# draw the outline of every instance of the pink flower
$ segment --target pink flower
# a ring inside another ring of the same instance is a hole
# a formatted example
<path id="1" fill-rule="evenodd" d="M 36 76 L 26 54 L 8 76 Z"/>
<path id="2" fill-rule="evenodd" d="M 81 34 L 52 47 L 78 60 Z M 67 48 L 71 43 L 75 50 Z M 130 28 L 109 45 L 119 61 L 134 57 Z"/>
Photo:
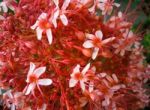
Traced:
<path id="1" fill-rule="evenodd" d="M 89 69 L 90 67 L 90 63 L 88 63 L 83 69 L 82 71 L 78 70 L 80 69 L 80 65 L 79 64 L 73 69 L 73 73 L 71 75 L 71 79 L 69 81 L 69 87 L 73 87 L 79 82 L 80 82 L 80 86 L 83 91 L 85 91 L 85 86 L 84 82 L 88 81 L 87 80 L 86 76 L 85 75 Z"/>
<path id="2" fill-rule="evenodd" d="M 40 67 L 36 69 L 35 68 L 35 64 L 31 62 L 30 65 L 30 69 L 29 69 L 26 82 L 29 84 L 26 88 L 25 96 L 26 95 L 28 95 L 32 90 L 32 93 L 37 84 L 38 88 L 40 86 L 38 85 L 47 86 L 52 84 L 52 80 L 50 79 L 45 78 L 47 79 L 39 79 L 40 76 L 46 71 L 46 67 Z"/>
<path id="3" fill-rule="evenodd" d="M 86 40 L 83 44 L 83 47 L 88 48 L 94 48 L 92 55 L 92 59 L 94 60 L 97 56 L 100 48 L 103 48 L 101 47 L 109 42 L 113 41 L 115 38 L 115 37 L 108 38 L 104 40 L 102 40 L 103 36 L 103 32 L 102 34 L 101 30 L 99 30 L 95 32 L 95 35 L 91 34 L 86 34 L 86 37 L 90 40 Z"/>
<path id="4" fill-rule="evenodd" d="M 118 53 L 122 56 L 124 56 L 125 52 L 127 51 L 131 51 L 132 49 L 133 44 L 136 43 L 135 40 L 135 36 L 133 32 L 128 30 L 128 28 L 123 34 L 123 38 L 119 39 L 118 42 L 118 43 L 113 44 L 113 46 L 115 49 L 116 47 L 115 54 L 119 54 Z"/>
<path id="5" fill-rule="evenodd" d="M 31 25 L 31 29 L 35 30 L 36 28 L 37 38 L 39 40 L 41 40 L 42 36 L 42 33 L 45 32 L 46 32 L 46 33 L 48 40 L 49 44 L 52 44 L 52 32 L 51 27 L 52 27 L 50 22 L 49 22 L 47 17 L 47 13 L 42 13 L 38 18 L 38 19 L 32 27 Z"/>
<path id="6" fill-rule="evenodd" d="M 59 16 L 60 18 L 60 19 L 65 26 L 68 25 L 68 20 L 65 14 L 66 12 L 66 8 L 69 6 L 70 0 L 65 0 L 61 8 L 61 10 L 58 5 L 59 5 L 59 1 L 57 0 L 53 0 L 56 6 L 56 9 L 53 16 L 52 21 L 52 22 L 56 29 L 57 25 L 57 20 Z"/>
<path id="7" fill-rule="evenodd" d="M 101 3 L 98 4 L 99 9 L 103 10 L 102 11 L 103 16 L 104 15 L 109 14 L 111 14 L 113 9 L 113 6 L 119 7 L 121 5 L 117 3 L 114 3 L 114 0 L 97 0 Z"/>
<path id="8" fill-rule="evenodd" d="M 117 76 L 115 75 L 117 74 L 112 74 L 111 76 L 107 74 L 102 78 L 106 78 L 101 80 L 103 81 L 101 82 L 103 82 L 105 86 L 104 85 L 105 90 L 104 88 L 105 91 L 102 90 L 104 89 L 100 90 L 103 92 L 101 92 L 104 97 L 104 100 L 102 102 L 102 106 L 109 106 L 110 105 L 110 101 L 113 97 L 114 93 L 122 88 L 123 88 L 127 87 L 123 84 L 118 84 L 119 82 L 119 80 Z"/>

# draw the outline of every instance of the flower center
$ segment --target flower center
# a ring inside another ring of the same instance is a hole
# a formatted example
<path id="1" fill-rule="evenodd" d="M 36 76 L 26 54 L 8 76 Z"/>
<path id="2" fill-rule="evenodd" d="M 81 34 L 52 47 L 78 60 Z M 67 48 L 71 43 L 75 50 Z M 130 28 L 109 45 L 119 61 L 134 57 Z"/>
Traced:
<path id="1" fill-rule="evenodd" d="M 75 77 L 76 80 L 82 80 L 83 79 L 83 75 L 79 72 L 77 73 L 76 73 L 74 77 Z"/>
<path id="2" fill-rule="evenodd" d="M 43 19 L 39 21 L 39 27 L 46 30 L 47 28 L 48 30 L 51 26 L 51 25 L 47 20 Z"/>
<path id="3" fill-rule="evenodd" d="M 29 78 L 29 82 L 36 82 L 38 78 L 34 75 L 31 75 Z"/>
<path id="4" fill-rule="evenodd" d="M 100 39 L 95 37 L 93 40 L 93 44 L 97 47 L 101 48 L 102 46 L 102 44 Z"/>

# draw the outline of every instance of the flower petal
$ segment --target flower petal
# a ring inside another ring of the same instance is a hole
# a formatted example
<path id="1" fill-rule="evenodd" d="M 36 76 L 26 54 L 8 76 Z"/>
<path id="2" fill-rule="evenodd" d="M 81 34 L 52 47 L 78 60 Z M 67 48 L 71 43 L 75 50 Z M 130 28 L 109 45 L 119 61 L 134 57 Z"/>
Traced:
<path id="1" fill-rule="evenodd" d="M 105 99 L 102 103 L 102 106 L 108 106 L 110 104 L 110 100 L 109 97 L 105 97 Z"/>
<path id="2" fill-rule="evenodd" d="M 72 78 L 69 80 L 69 87 L 74 87 L 78 82 L 79 81 Z"/>
<path id="3" fill-rule="evenodd" d="M 70 0 L 64 0 L 64 1 L 63 5 L 61 9 L 63 10 L 67 10 L 65 9 L 69 6 Z"/>
<path id="4" fill-rule="evenodd" d="M 57 27 L 57 21 L 59 14 L 59 9 L 57 10 L 56 11 L 53 16 L 52 22 L 55 28 Z"/>
<path id="5" fill-rule="evenodd" d="M 91 40 L 88 40 L 84 42 L 83 45 L 84 48 L 90 48 L 94 47 L 94 46 Z"/>
<path id="6" fill-rule="evenodd" d="M 11 110 L 15 110 L 15 104 L 13 102 L 11 105 Z"/>
<path id="7" fill-rule="evenodd" d="M 35 69 L 33 73 L 39 78 L 46 70 L 46 67 L 40 67 L 36 69 Z"/>
<path id="8" fill-rule="evenodd" d="M 49 30 L 46 30 L 46 34 L 48 39 L 49 44 L 52 44 L 52 33 L 51 29 L 47 29 Z"/>
<path id="9" fill-rule="evenodd" d="M 35 83 L 32 83 L 28 85 L 25 95 L 28 95 L 33 89 L 34 91 L 35 85 Z"/>
<path id="10" fill-rule="evenodd" d="M 39 85 L 47 86 L 52 84 L 52 80 L 50 79 L 39 79 L 38 82 Z"/>
<path id="11" fill-rule="evenodd" d="M 89 92 L 91 93 L 94 89 L 94 83 L 92 82 L 90 82 L 89 87 Z"/>
<path id="12" fill-rule="evenodd" d="M 26 82 L 29 82 L 29 77 L 32 73 L 33 74 L 35 68 L 35 64 L 31 62 L 30 63 L 30 67 L 28 73 Z"/>
<path id="13" fill-rule="evenodd" d="M 92 57 L 93 61 L 97 56 L 99 51 L 99 48 L 95 47 L 93 51 Z"/>
<path id="14" fill-rule="evenodd" d="M 80 82 L 80 86 L 83 92 L 84 90 L 85 92 L 85 86 L 84 81 L 81 80 Z"/>
<path id="15" fill-rule="evenodd" d="M 120 7 L 120 5 L 121 4 L 117 3 L 112 4 L 117 7 Z"/>
<path id="16" fill-rule="evenodd" d="M 30 27 L 30 28 L 34 30 L 38 25 L 39 23 L 39 21 L 36 21 L 35 24 Z"/>
<path id="17" fill-rule="evenodd" d="M 119 81 L 116 75 L 117 74 L 112 74 L 112 77 L 117 84 Z"/>
<path id="18" fill-rule="evenodd" d="M 30 62 L 30 67 L 28 73 L 28 75 L 32 74 L 36 66 L 35 65 L 33 62 Z"/>
<path id="19" fill-rule="evenodd" d="M 41 40 L 42 36 L 42 34 L 43 30 L 39 27 L 37 27 L 36 31 L 37 35 L 37 39 L 40 40 Z"/>
<path id="20" fill-rule="evenodd" d="M 42 13 L 38 18 L 39 20 L 44 19 L 48 18 L 47 17 L 47 13 Z"/>
<path id="21" fill-rule="evenodd" d="M 67 17 L 63 14 L 64 15 L 60 15 L 60 18 L 62 22 L 65 26 L 68 25 L 68 21 Z"/>
<path id="22" fill-rule="evenodd" d="M 94 13 L 95 12 L 95 8 L 96 6 L 94 2 L 94 5 L 88 9 L 90 13 L 91 12 Z"/>
<path id="23" fill-rule="evenodd" d="M 75 73 L 76 73 L 80 72 L 79 68 L 80 70 L 80 65 L 78 63 L 77 65 L 73 70 L 73 74 L 72 72 L 71 77 L 73 77 Z"/>
<path id="24" fill-rule="evenodd" d="M 85 33 L 85 35 L 88 39 L 92 39 L 91 40 L 95 38 L 96 37 L 92 34 Z"/>
<path id="25" fill-rule="evenodd" d="M 10 90 L 6 92 L 6 94 L 9 98 L 13 98 L 13 94 L 12 96 L 11 90 Z"/>
<path id="26" fill-rule="evenodd" d="M 88 63 L 84 68 L 82 71 L 82 74 L 85 75 L 85 73 L 89 70 L 90 66 L 90 63 Z"/>
<path id="27" fill-rule="evenodd" d="M 0 6 L 2 6 L 2 8 L 5 13 L 8 12 L 8 9 L 5 2 L 1 2 Z"/>
<path id="28" fill-rule="evenodd" d="M 13 11 L 15 10 L 15 7 L 12 5 L 10 3 L 8 7 Z"/>
<path id="29" fill-rule="evenodd" d="M 114 37 L 110 37 L 112 38 L 108 38 L 102 41 L 102 44 L 107 44 L 105 43 L 111 42 L 116 38 Z"/>
<path id="30" fill-rule="evenodd" d="M 53 0 L 53 1 L 56 6 L 57 8 L 59 4 L 59 0 Z"/>
<path id="31" fill-rule="evenodd" d="M 102 40 L 103 34 L 101 30 L 99 30 L 95 32 L 96 37 L 100 39 L 101 40 Z"/>

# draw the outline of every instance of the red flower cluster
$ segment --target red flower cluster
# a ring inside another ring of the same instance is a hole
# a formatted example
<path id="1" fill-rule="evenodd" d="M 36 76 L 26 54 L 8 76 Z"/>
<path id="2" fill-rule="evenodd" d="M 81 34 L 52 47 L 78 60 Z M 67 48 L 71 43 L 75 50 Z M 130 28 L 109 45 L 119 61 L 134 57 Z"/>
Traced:
<path id="1" fill-rule="evenodd" d="M 141 35 L 135 34 L 131 29 L 133 23 L 127 20 L 127 15 L 121 12 L 115 13 L 113 8 L 117 8 L 121 5 L 113 2 L 115 0 L 20 0 L 17 2 L 14 0 L 3 0 L 0 4 L 0 85 L 0 94 L 2 98 L 4 106 L 12 110 L 82 110 L 137 110 L 149 104 L 149 97 L 147 93 L 147 89 L 144 85 L 150 77 L 150 70 L 148 64 L 146 64 L 143 54 L 143 47 L 140 45 Z"/>

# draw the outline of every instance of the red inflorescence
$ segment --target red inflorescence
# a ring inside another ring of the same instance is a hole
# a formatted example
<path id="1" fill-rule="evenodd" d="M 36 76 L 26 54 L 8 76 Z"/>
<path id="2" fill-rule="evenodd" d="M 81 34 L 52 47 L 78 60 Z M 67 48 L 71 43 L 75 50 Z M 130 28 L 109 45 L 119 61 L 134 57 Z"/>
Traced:
<path id="1" fill-rule="evenodd" d="M 125 13 L 114 11 L 121 5 L 111 0 L 19 0 L 18 2 L 14 0 L 3 0 L 0 4 L 0 83 L 0 94 L 2 97 L 4 109 L 19 110 L 138 110 L 145 107 L 149 104 L 149 98 L 148 89 L 144 86 L 150 77 L 150 70 L 148 65 L 145 61 L 145 57 L 143 55 L 143 48 L 140 43 L 141 35 L 135 33 L 131 30 L 133 22 L 129 21 L 126 12 Z"/>

